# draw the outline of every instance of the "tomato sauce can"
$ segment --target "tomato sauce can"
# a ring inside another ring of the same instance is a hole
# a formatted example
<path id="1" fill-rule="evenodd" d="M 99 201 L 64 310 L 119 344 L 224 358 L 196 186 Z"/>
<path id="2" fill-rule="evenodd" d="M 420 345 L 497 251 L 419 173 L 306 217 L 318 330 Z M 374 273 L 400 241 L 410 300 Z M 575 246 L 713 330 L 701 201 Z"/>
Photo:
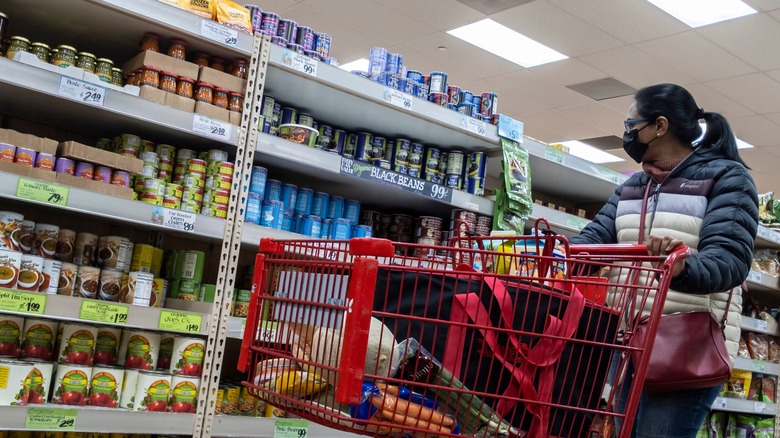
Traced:
<path id="1" fill-rule="evenodd" d="M 95 366 L 92 370 L 92 374 L 89 387 L 89 396 L 87 400 L 87 404 L 94 406 L 110 408 L 115 408 L 119 405 L 124 377 L 124 371 L 121 367 L 105 366 Z"/>
<path id="2" fill-rule="evenodd" d="M 119 357 L 124 359 L 121 363 L 126 368 L 130 369 L 151 370 L 155 369 L 160 347 L 161 335 L 157 333 L 132 329 L 128 329 L 123 334 L 123 341 L 120 348 Z"/>
<path id="3" fill-rule="evenodd" d="M 87 402 L 89 387 L 92 375 L 92 366 L 61 364 L 57 368 L 54 390 L 52 397 L 52 403 L 62 405 L 85 406 Z"/>
<path id="4" fill-rule="evenodd" d="M 173 351 L 170 370 L 171 374 L 176 375 L 182 375 L 196 377 L 200 377 L 202 370 L 202 366 L 205 354 L 205 344 L 204 340 L 198 338 L 180 337 L 178 336 L 174 338 Z"/>
<path id="5" fill-rule="evenodd" d="M 55 352 L 54 348 L 59 322 L 48 319 L 28 318 L 24 321 L 24 326 L 22 340 L 21 357 L 27 359 L 34 359 L 50 361 L 55 360 Z"/>
<path id="6" fill-rule="evenodd" d="M 51 154 L 41 152 L 37 154 L 37 155 L 34 167 L 40 169 L 48 171 L 54 171 L 55 161 L 56 163 L 56 157 Z"/>
<path id="7" fill-rule="evenodd" d="M 59 364 L 87 365 L 91 366 L 93 363 L 95 344 L 95 340 L 97 336 L 97 328 L 89 325 L 73 323 L 65 323 L 63 327 L 62 339 L 58 355 Z"/>
<path id="8" fill-rule="evenodd" d="M 13 163 L 14 161 L 16 150 L 16 146 L 11 144 L 5 143 L 0 143 L 0 161 L 8 162 Z"/>
<path id="9" fill-rule="evenodd" d="M 0 362 L 0 374 L 5 376 L 6 385 L 0 386 L 0 406 L 5 406 L 18 405 L 23 406 L 27 405 L 29 398 L 29 388 L 26 387 L 25 382 L 34 371 L 34 366 L 33 362 L 1 359 Z"/>
<path id="10" fill-rule="evenodd" d="M 134 401 L 139 373 L 139 370 L 133 369 L 125 369 L 120 395 L 119 404 L 121 408 L 133 409 Z"/>
<path id="11" fill-rule="evenodd" d="M 195 413 L 197 404 L 198 393 L 200 388 L 200 378 L 196 377 L 179 375 L 175 375 L 171 377 L 171 382 L 168 403 L 168 411 L 176 413 Z"/>
<path id="12" fill-rule="evenodd" d="M 28 391 L 28 404 L 46 404 L 49 398 L 49 392 L 51 388 L 51 382 L 54 377 L 55 364 L 50 361 L 45 361 L 34 359 L 29 359 L 26 361 L 33 362 L 34 368 L 27 377 L 24 384 Z"/>
<path id="13" fill-rule="evenodd" d="M 37 154 L 34 150 L 27 148 L 21 147 L 17 147 L 14 162 L 25 167 L 33 168 L 36 158 Z"/>
<path id="14" fill-rule="evenodd" d="M 133 409 L 137 411 L 166 412 L 168 409 L 168 400 L 170 392 L 171 380 L 170 374 L 163 372 L 143 370 L 139 372 L 134 401 L 134 405 Z"/>
<path id="15" fill-rule="evenodd" d="M 174 345 L 176 336 L 169 333 L 163 333 L 161 338 L 156 370 L 161 371 L 168 371 L 171 367 Z"/>
<path id="16" fill-rule="evenodd" d="M 0 315 L 0 356 L 18 357 L 21 352 L 21 347 L 22 335 L 24 327 L 24 317 L 5 315 Z"/>
<path id="17" fill-rule="evenodd" d="M 113 366 L 117 364 L 122 331 L 119 327 L 101 326 L 97 332 L 95 344 L 95 351 L 93 361 L 95 365 L 102 365 Z"/>
<path id="18" fill-rule="evenodd" d="M 119 170 L 113 170 L 111 174 L 111 178 L 110 183 L 113 185 L 117 185 L 123 187 L 130 187 L 130 175 L 128 172 Z"/>

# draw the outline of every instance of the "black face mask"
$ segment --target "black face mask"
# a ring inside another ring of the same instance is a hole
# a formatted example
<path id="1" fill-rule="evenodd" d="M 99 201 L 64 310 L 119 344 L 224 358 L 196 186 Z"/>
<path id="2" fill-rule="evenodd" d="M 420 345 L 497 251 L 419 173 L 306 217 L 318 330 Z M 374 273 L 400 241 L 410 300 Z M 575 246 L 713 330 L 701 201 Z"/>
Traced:
<path id="1" fill-rule="evenodd" d="M 637 139 L 639 131 L 650 125 L 649 123 L 639 129 L 635 129 L 623 135 L 623 149 L 635 162 L 640 163 L 648 148 L 650 143 L 658 138 L 658 136 L 646 144 L 641 142 Z"/>

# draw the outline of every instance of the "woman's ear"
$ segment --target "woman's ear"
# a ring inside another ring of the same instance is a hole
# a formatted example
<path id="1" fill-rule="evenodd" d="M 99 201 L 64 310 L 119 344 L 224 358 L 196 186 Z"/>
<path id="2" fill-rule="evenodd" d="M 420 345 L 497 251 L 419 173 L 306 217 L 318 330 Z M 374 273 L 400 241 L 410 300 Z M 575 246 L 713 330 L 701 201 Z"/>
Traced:
<path id="1" fill-rule="evenodd" d="M 665 135 L 668 130 L 669 126 L 669 122 L 667 118 L 664 116 L 660 116 L 656 119 L 655 124 L 657 132 L 657 137 L 659 137 Z"/>

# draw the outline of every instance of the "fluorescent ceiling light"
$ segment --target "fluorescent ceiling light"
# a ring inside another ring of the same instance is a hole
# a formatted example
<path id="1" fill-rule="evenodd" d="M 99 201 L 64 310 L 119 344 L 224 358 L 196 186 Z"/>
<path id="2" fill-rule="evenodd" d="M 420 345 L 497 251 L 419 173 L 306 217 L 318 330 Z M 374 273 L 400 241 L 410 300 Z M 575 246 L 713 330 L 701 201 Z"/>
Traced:
<path id="1" fill-rule="evenodd" d="M 358 60 L 345 64 L 339 66 L 340 69 L 348 71 L 358 70 L 366 72 L 368 71 L 369 63 L 368 59 L 364 58 L 358 59 Z"/>
<path id="2" fill-rule="evenodd" d="M 754 146 L 753 145 L 742 140 L 738 138 L 736 138 L 737 148 L 740 149 L 745 149 L 754 148 Z"/>
<path id="3" fill-rule="evenodd" d="M 740 0 L 648 0 L 649 2 L 693 28 L 711 24 L 736 18 L 756 13 L 757 11 Z"/>
<path id="4" fill-rule="evenodd" d="M 596 148 L 579 141 L 568 141 L 559 143 L 570 148 L 569 154 L 573 155 L 596 164 L 618 162 L 625 161 L 619 157 Z"/>
<path id="5" fill-rule="evenodd" d="M 485 19 L 480 21 L 451 30 L 447 33 L 478 47 L 512 62 L 527 68 L 569 58 L 564 55 L 490 19 Z"/>

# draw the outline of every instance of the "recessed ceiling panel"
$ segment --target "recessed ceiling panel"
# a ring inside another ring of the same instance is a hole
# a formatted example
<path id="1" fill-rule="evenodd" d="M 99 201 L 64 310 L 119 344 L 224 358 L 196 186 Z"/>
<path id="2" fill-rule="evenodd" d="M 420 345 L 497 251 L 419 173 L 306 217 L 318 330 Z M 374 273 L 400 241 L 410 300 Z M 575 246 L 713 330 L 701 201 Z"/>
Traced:
<path id="1" fill-rule="evenodd" d="M 637 90 L 630 86 L 615 79 L 610 77 L 567 86 L 567 88 L 589 97 L 595 100 L 605 100 L 634 94 Z"/>
<path id="2" fill-rule="evenodd" d="M 486 15 L 490 15 L 509 9 L 531 2 L 532 0 L 456 0 L 459 2 Z"/>

